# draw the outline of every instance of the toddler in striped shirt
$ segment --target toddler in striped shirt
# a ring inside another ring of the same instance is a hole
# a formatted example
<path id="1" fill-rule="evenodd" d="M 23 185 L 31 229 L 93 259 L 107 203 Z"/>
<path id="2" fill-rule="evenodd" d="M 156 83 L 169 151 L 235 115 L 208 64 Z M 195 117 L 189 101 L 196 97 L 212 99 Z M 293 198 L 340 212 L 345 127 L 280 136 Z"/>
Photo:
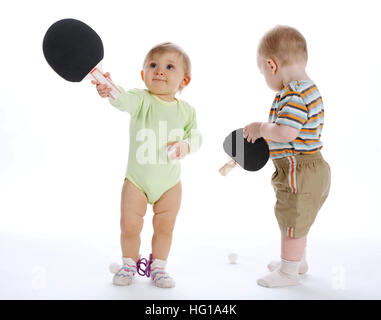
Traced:
<path id="1" fill-rule="evenodd" d="M 305 252 L 307 234 L 329 193 L 331 176 L 329 165 L 324 159 L 321 153 L 322 146 L 321 135 L 324 122 L 324 108 L 322 98 L 316 85 L 308 76 L 305 70 L 307 62 L 307 47 L 305 39 L 299 31 L 289 26 L 276 26 L 263 36 L 258 47 L 257 58 L 258 67 L 263 75 L 268 86 L 273 90 L 277 92 L 271 108 L 268 122 L 252 122 L 244 128 L 244 137 L 250 142 L 254 143 L 257 138 L 264 137 L 269 144 L 270 156 L 276 169 L 272 177 L 272 183 L 276 196 L 275 213 L 281 233 L 281 261 L 271 261 L 268 267 L 270 273 L 256 281 L 258 285 L 266 287 L 282 287 L 296 285 L 300 282 L 299 275 L 307 272 L 308 268 Z"/>

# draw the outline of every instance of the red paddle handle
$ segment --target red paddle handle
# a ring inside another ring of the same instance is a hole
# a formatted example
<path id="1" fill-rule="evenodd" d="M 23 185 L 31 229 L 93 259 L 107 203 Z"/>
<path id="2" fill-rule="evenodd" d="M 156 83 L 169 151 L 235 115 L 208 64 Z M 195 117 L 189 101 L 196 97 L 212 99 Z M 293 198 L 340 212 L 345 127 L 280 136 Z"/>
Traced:
<path id="1" fill-rule="evenodd" d="M 109 79 L 105 78 L 101 70 L 97 67 L 91 71 L 89 75 L 95 80 L 96 80 L 102 84 L 105 84 L 113 90 L 110 93 L 111 98 L 114 100 L 118 98 L 121 93 L 121 92 L 117 86 L 111 81 Z"/>
<path id="2" fill-rule="evenodd" d="M 225 176 L 237 165 L 236 161 L 235 161 L 232 159 L 230 160 L 223 166 L 219 169 L 220 174 L 224 176 Z"/>

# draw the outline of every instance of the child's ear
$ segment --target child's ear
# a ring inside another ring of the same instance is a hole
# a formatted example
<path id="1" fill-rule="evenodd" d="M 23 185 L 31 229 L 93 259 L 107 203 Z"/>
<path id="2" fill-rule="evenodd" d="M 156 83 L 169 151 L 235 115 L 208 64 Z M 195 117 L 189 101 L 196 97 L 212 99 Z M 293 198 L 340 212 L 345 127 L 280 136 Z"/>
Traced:
<path id="1" fill-rule="evenodd" d="M 277 64 L 275 60 L 271 58 L 270 58 L 268 59 L 267 59 L 266 63 L 267 65 L 270 69 L 272 74 L 275 75 L 278 70 L 278 68 Z"/>
<path id="2" fill-rule="evenodd" d="M 141 70 L 141 77 L 144 82 L 144 70 Z"/>
<path id="3" fill-rule="evenodd" d="M 191 79 L 188 75 L 186 75 L 183 80 L 182 82 L 182 86 L 184 87 L 188 85 L 190 83 Z"/>

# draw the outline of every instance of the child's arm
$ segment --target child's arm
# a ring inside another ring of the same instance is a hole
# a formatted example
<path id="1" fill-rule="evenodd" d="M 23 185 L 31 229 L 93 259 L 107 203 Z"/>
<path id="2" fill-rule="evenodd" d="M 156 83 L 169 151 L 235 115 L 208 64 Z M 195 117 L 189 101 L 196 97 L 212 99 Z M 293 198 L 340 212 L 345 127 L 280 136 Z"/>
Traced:
<path id="1" fill-rule="evenodd" d="M 250 142 L 254 143 L 258 138 L 262 137 L 271 141 L 284 143 L 292 141 L 299 135 L 299 129 L 290 126 L 273 123 L 259 122 L 254 122 L 244 127 L 244 137 Z"/>
<path id="2" fill-rule="evenodd" d="M 188 121 L 184 128 L 184 136 L 183 141 L 189 144 L 189 154 L 191 154 L 197 151 L 201 147 L 202 141 L 202 137 L 201 132 L 198 130 L 197 126 L 196 113 L 194 108 L 191 108 L 191 113 Z"/>
<path id="3" fill-rule="evenodd" d="M 262 122 L 260 128 L 260 135 L 266 139 L 276 142 L 286 143 L 294 140 L 299 134 L 300 130 L 290 126 L 277 124 L 275 123 L 268 123 Z"/>
<path id="4" fill-rule="evenodd" d="M 110 93 L 112 89 L 105 84 L 101 84 L 97 81 L 92 80 L 92 84 L 96 85 L 97 90 L 99 95 L 103 98 L 109 98 L 110 105 L 112 105 L 121 111 L 126 111 L 131 114 L 131 116 L 135 115 L 139 110 L 142 104 L 142 93 L 137 90 L 131 90 L 126 92 L 124 89 L 119 86 L 118 87 L 121 93 L 116 99 L 111 99 Z M 112 81 L 109 73 L 108 72 L 104 74 L 104 77 L 111 81 Z"/>
<path id="5" fill-rule="evenodd" d="M 244 136 L 248 141 L 253 143 L 260 137 L 276 142 L 285 143 L 292 141 L 299 135 L 299 132 L 308 118 L 308 110 L 302 98 L 298 92 L 292 92 L 292 94 L 287 94 L 282 98 L 283 104 L 279 109 L 275 123 L 263 122 L 254 122 L 248 125 L 244 129 Z"/>
<path id="6" fill-rule="evenodd" d="M 169 142 L 168 145 L 170 147 L 168 151 L 176 150 L 177 151 L 170 155 L 171 160 L 177 159 L 181 159 L 187 155 L 187 154 L 191 154 L 197 151 L 201 147 L 202 141 L 202 136 L 200 132 L 197 128 L 196 114 L 194 108 L 190 108 L 191 112 L 187 123 L 184 128 L 184 136 L 182 141 L 178 142 Z"/>

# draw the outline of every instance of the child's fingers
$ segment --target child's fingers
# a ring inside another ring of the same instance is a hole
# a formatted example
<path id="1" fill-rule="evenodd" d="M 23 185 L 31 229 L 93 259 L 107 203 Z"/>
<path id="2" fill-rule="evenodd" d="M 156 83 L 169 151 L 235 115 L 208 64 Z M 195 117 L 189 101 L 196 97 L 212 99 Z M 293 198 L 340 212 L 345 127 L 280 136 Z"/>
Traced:
<path id="1" fill-rule="evenodd" d="M 111 97 L 110 92 L 111 91 L 106 90 L 108 91 L 104 91 L 101 93 L 99 94 L 103 97 Z"/>
<path id="2" fill-rule="evenodd" d="M 105 93 L 108 93 L 112 91 L 112 89 L 111 88 L 106 86 L 107 87 L 104 87 L 98 90 Z"/>
<path id="3" fill-rule="evenodd" d="M 168 150 L 169 152 L 175 149 L 176 148 L 177 148 L 178 143 L 169 143 L 168 142 L 167 147 L 169 146 Z"/>
<path id="4" fill-rule="evenodd" d="M 180 152 L 179 144 L 178 143 L 174 143 L 170 145 L 166 145 L 170 147 L 168 149 L 169 157 L 171 160 L 175 160 L 179 158 Z"/>
<path id="5" fill-rule="evenodd" d="M 112 81 L 111 78 L 109 71 L 108 73 L 107 71 L 104 75 L 104 77 L 110 80 L 111 81 Z"/>
<path id="6" fill-rule="evenodd" d="M 247 138 L 248 132 L 247 134 L 246 126 L 243 130 L 243 137 L 246 138 Z"/>
<path id="7" fill-rule="evenodd" d="M 186 155 L 185 152 L 180 152 L 179 155 L 179 159 L 183 159 L 185 156 Z"/>
<path id="8" fill-rule="evenodd" d="M 112 90 L 111 88 L 106 85 L 98 85 L 97 87 L 98 93 L 102 95 L 105 94 L 109 94 Z"/>
<path id="9" fill-rule="evenodd" d="M 97 90 L 99 95 L 102 97 L 111 97 L 110 93 L 112 90 L 112 89 L 106 86 L 107 87 L 104 87 L 100 85 L 98 87 L 97 85 Z"/>
<path id="10" fill-rule="evenodd" d="M 172 160 L 176 160 L 181 158 L 181 147 L 179 143 L 177 142 L 170 142 L 168 143 L 167 144 L 167 149 L 169 154 L 169 158 Z"/>
<path id="11" fill-rule="evenodd" d="M 171 153 L 169 157 L 170 157 L 171 160 L 175 160 L 179 157 L 178 156 L 176 152 L 172 152 L 174 153 Z"/>

